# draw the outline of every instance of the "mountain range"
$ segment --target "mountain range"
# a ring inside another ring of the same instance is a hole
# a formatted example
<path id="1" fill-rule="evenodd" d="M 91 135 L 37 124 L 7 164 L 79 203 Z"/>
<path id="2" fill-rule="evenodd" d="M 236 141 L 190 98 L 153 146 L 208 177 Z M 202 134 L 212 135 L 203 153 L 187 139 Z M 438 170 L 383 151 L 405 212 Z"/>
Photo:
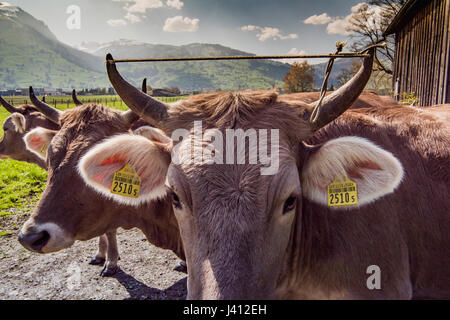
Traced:
<path id="1" fill-rule="evenodd" d="M 58 40 L 44 22 L 38 20 L 20 8 L 0 2 L 0 89 L 26 88 L 30 85 L 38 87 L 72 89 L 110 87 L 105 71 L 104 60 L 106 53 L 110 53 L 116 58 L 124 59 L 131 58 L 141 58 L 211 56 L 223 56 L 236 55 L 249 56 L 253 54 L 226 47 L 218 44 L 205 44 L 197 43 L 179 46 L 145 43 L 126 39 L 105 43 L 86 42 L 75 48 L 65 44 Z M 235 60 L 233 61 L 170 62 L 146 63 L 125 63 L 117 65 L 119 70 L 127 80 L 138 86 L 144 77 L 149 78 L 149 84 L 153 87 L 177 87 L 183 90 L 197 90 L 206 88 L 223 89 L 241 89 L 245 88 L 260 89 L 281 86 L 283 77 L 289 70 L 289 64 L 268 60 Z M 348 67 L 351 61 L 336 61 L 334 70 L 328 83 L 336 86 L 336 75 L 343 69 Z M 316 68 L 316 85 L 321 86 L 325 64 L 318 64 Z"/>

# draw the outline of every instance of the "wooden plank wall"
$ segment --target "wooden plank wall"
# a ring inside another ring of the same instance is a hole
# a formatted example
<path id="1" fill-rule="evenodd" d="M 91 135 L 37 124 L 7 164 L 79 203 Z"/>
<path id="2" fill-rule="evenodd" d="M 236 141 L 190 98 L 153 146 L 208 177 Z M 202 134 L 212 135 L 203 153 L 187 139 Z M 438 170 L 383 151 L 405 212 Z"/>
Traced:
<path id="1" fill-rule="evenodd" d="M 394 89 L 398 79 L 398 89 L 400 100 L 405 92 L 409 94 L 414 92 L 415 96 L 419 98 L 418 105 L 423 106 L 427 106 L 446 103 L 450 103 L 450 0 L 433 0 L 427 5 L 412 19 L 400 30 L 396 34 L 396 44 L 394 70 Z"/>

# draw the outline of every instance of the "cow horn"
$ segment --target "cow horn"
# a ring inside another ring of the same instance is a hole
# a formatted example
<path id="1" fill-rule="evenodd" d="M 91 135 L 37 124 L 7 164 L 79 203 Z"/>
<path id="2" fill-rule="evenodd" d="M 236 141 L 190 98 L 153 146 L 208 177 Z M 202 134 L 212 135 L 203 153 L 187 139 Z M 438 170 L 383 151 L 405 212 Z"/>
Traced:
<path id="1" fill-rule="evenodd" d="M 43 95 L 42 102 L 46 103 L 46 97 L 44 96 Z"/>
<path id="2" fill-rule="evenodd" d="M 146 94 L 147 94 L 147 78 L 144 78 L 142 85 L 142 92 Z"/>
<path id="3" fill-rule="evenodd" d="M 356 75 L 344 85 L 332 94 L 324 98 L 322 104 L 318 106 L 316 102 L 309 105 L 314 110 L 310 115 L 310 122 L 312 130 L 316 131 L 323 127 L 337 118 L 348 109 L 359 96 L 364 89 L 371 76 L 376 47 L 374 46 L 367 49 L 369 56 L 364 58 L 362 66 Z"/>
<path id="4" fill-rule="evenodd" d="M 132 124 L 139 119 L 139 117 L 136 113 L 131 110 L 121 113 L 125 121 L 130 125 Z M 147 80 L 148 79 L 144 78 L 142 86 L 142 91 L 145 93 L 147 93 Z"/>
<path id="5" fill-rule="evenodd" d="M 72 94 L 72 98 L 76 106 L 84 105 L 83 104 L 82 102 L 78 100 L 77 96 L 76 91 L 77 90 L 73 89 Z"/>
<path id="6" fill-rule="evenodd" d="M 157 125 L 164 121 L 168 116 L 168 105 L 140 91 L 125 80 L 123 78 L 119 73 L 117 69 L 113 58 L 111 54 L 106 55 L 106 63 L 108 76 L 113 86 L 126 105 L 144 119 L 152 124 Z"/>
<path id="7" fill-rule="evenodd" d="M 0 102 L 8 112 L 13 113 L 22 113 L 22 110 L 18 108 L 17 108 L 10 104 L 0 96 Z"/>
<path id="8" fill-rule="evenodd" d="M 60 124 L 60 119 L 61 111 L 58 110 L 43 102 L 36 98 L 32 87 L 30 85 L 29 92 L 30 99 L 34 106 L 47 118 L 53 122 L 57 124 Z"/>

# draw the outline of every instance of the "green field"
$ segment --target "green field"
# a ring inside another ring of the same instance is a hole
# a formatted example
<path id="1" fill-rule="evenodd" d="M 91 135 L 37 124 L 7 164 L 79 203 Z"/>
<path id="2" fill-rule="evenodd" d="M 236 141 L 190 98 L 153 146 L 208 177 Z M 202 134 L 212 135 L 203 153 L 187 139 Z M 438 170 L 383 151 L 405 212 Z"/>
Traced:
<path id="1" fill-rule="evenodd" d="M 44 189 L 47 178 L 47 172 L 36 165 L 12 160 L 0 160 L 0 237 L 11 235 L 4 228 L 9 217 L 18 214 L 29 215 Z M 117 96 L 91 96 L 87 97 L 78 97 L 83 102 L 98 102 L 120 110 L 127 110 L 127 108 Z M 57 101 L 56 107 L 61 110 L 75 107 L 70 97 L 48 97 L 46 101 L 52 105 L 54 105 L 53 101 Z M 17 106 L 27 101 L 27 97 L 4 97 L 8 102 L 11 101 Z M 2 124 L 0 131 L 0 135 L 3 136 L 3 121 L 11 115 L 2 107 L 0 107 L 0 120 Z M 159 98 L 168 102 L 181 98 Z"/>

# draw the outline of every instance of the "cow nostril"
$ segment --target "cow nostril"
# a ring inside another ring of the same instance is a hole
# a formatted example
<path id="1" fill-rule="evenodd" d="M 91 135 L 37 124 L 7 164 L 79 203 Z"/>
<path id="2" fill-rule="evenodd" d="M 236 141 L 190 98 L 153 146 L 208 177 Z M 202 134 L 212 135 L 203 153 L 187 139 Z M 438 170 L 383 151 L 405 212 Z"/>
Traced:
<path id="1" fill-rule="evenodd" d="M 42 252 L 42 248 L 47 244 L 50 238 L 50 234 L 46 231 L 40 231 L 42 232 L 32 234 L 22 235 L 24 234 L 19 234 L 19 241 L 23 246 L 31 251 L 40 252 Z"/>
<path id="2" fill-rule="evenodd" d="M 40 234 L 41 236 L 31 244 L 31 247 L 37 251 L 41 251 L 41 250 L 47 243 L 50 238 L 50 236 L 48 232 L 47 231 L 44 231 L 40 232 Z"/>

